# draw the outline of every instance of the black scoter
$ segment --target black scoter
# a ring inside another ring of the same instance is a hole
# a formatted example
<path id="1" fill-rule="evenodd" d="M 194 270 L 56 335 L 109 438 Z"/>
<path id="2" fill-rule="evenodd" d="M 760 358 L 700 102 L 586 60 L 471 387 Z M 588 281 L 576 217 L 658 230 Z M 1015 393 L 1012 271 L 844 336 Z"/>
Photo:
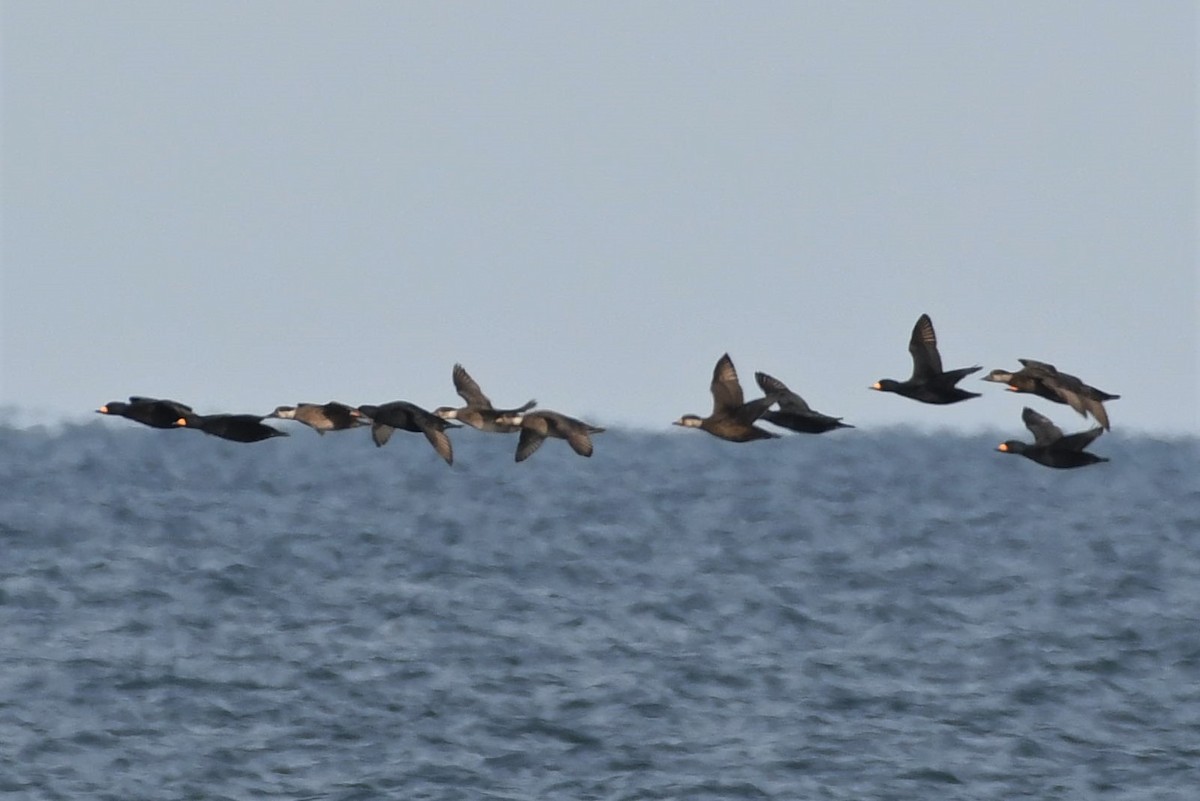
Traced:
<path id="1" fill-rule="evenodd" d="M 913 372 L 910 378 L 902 382 L 883 378 L 869 388 L 876 390 L 895 393 L 927 404 L 950 404 L 980 396 L 980 393 L 973 393 L 954 386 L 966 376 L 981 369 L 979 365 L 947 371 L 943 371 L 941 358 L 937 346 L 937 339 L 930 317 L 923 313 L 914 326 L 910 340 L 909 350 L 913 360 Z"/>
<path id="2" fill-rule="evenodd" d="M 814 411 L 802 397 L 791 391 L 782 381 L 762 372 L 755 372 L 755 380 L 764 393 L 775 396 L 778 400 L 779 411 L 769 409 L 762 414 L 761 419 L 778 426 L 802 433 L 820 434 L 839 428 L 853 428 L 854 426 L 841 422 L 841 418 L 830 416 Z"/>
<path id="3" fill-rule="evenodd" d="M 181 427 L 195 428 L 207 434 L 228 440 L 243 443 L 253 443 L 275 437 L 288 436 L 286 432 L 262 423 L 264 416 L 249 414 L 227 414 L 197 415 L 193 414 L 178 418 L 176 424 Z"/>
<path id="4" fill-rule="evenodd" d="M 194 414 L 192 408 L 177 401 L 140 396 L 131 396 L 128 402 L 112 401 L 103 405 L 96 410 L 99 413 L 124 417 L 154 428 L 167 429 L 177 428 L 177 421 L 181 418 L 185 418 Z"/>
<path id="5" fill-rule="evenodd" d="M 1062 469 L 1076 468 L 1109 460 L 1086 451 L 1086 447 L 1104 432 L 1100 427 L 1064 436 L 1062 430 L 1044 416 L 1028 407 L 1024 407 L 1022 417 L 1026 427 L 1034 434 L 1034 443 L 1030 444 L 1016 440 L 1005 441 L 996 448 L 1000 452 L 1018 454 L 1045 466 Z"/>

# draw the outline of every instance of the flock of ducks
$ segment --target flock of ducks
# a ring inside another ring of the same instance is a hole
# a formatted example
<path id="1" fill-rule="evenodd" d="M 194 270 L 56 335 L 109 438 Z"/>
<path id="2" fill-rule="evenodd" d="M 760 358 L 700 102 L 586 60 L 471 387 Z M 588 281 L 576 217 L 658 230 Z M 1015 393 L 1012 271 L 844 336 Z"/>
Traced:
<path id="1" fill-rule="evenodd" d="M 446 430 L 464 425 L 489 433 L 519 433 L 515 461 L 522 462 L 535 453 L 548 438 L 564 439 L 577 454 L 590 458 L 594 450 L 591 436 L 605 429 L 554 411 L 536 408 L 534 399 L 514 408 L 497 409 L 460 363 L 454 366 L 452 375 L 455 390 L 465 404 L 459 407 L 444 406 L 428 411 L 406 400 L 354 407 L 334 401 L 323 404 L 307 403 L 278 407 L 268 415 L 240 414 L 201 415 L 178 401 L 138 396 L 100 406 L 99 413 L 121 416 L 155 428 L 193 428 L 221 438 L 246 444 L 288 434 L 263 422 L 266 418 L 296 420 L 321 434 L 369 425 L 375 446 L 382 447 L 396 430 L 423 434 L 445 463 L 453 464 L 453 448 Z M 1033 394 L 1068 406 L 1098 422 L 1098 427 L 1067 435 L 1046 417 L 1026 406 L 1021 417 L 1035 439 L 1032 443 L 1012 439 L 998 445 L 999 452 L 1018 454 L 1051 468 L 1075 468 L 1109 460 L 1086 451 L 1087 446 L 1111 426 L 1103 403 L 1120 397 L 1097 389 L 1047 363 L 1022 358 L 1020 371 L 993 370 L 982 380 L 1006 384 L 1010 391 Z M 764 396 L 746 402 L 732 359 L 726 353 L 716 362 L 710 387 L 714 407 L 707 417 L 686 413 L 674 425 L 700 429 L 726 441 L 746 442 L 780 436 L 755 424 L 761 421 L 799 433 L 817 434 L 853 426 L 816 411 L 778 379 L 758 371 L 754 377 Z M 880 379 L 870 389 L 898 394 L 923 403 L 945 405 L 981 396 L 957 387 L 959 380 L 983 368 L 979 365 L 947 371 L 943 369 L 930 316 L 922 314 L 913 329 L 908 347 L 913 361 L 912 375 L 904 381 Z"/>
<path id="2" fill-rule="evenodd" d="M 301 403 L 294 406 L 280 406 L 267 415 L 243 414 L 199 415 L 191 407 L 177 401 L 139 396 L 130 397 L 128 402 L 112 401 L 96 410 L 104 414 L 121 416 L 155 428 L 193 428 L 224 439 L 244 443 L 258 442 L 288 433 L 263 422 L 267 419 L 296 420 L 323 434 L 370 425 L 372 440 L 378 448 L 384 446 L 396 430 L 423 434 L 438 455 L 448 464 L 453 464 L 453 447 L 446 430 L 461 427 L 456 421 L 482 431 L 494 433 L 519 433 L 515 461 L 522 462 L 538 450 L 547 438 L 562 438 L 581 456 L 592 456 L 593 449 L 591 435 L 605 430 L 551 410 L 530 411 L 537 405 L 534 399 L 512 409 L 497 409 L 460 363 L 453 368 L 453 383 L 465 405 L 458 407 L 439 407 L 431 412 L 409 401 L 394 401 L 380 405 L 363 405 L 356 407 L 334 401 L 323 404 Z"/>

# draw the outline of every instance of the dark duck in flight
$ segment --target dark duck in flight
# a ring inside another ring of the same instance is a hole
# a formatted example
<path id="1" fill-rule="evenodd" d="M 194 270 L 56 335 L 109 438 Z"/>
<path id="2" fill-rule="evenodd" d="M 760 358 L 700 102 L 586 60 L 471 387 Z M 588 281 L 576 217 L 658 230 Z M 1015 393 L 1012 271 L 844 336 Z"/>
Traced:
<path id="1" fill-rule="evenodd" d="M 775 396 L 778 400 L 779 411 L 769 409 L 762 414 L 761 419 L 772 424 L 797 432 L 817 434 L 827 432 L 837 428 L 853 428 L 854 426 L 841 422 L 841 418 L 833 417 L 817 412 L 810 407 L 801 396 L 791 391 L 784 383 L 769 375 L 761 372 L 755 372 L 755 380 L 764 393 Z"/>
<path id="2" fill-rule="evenodd" d="M 112 401 L 103 405 L 97 409 L 97 413 L 124 417 L 154 428 L 167 429 L 177 428 L 177 420 L 194 414 L 192 408 L 176 401 L 140 396 L 131 396 L 128 402 Z"/>
<path id="3" fill-rule="evenodd" d="M 931 320 L 927 314 L 922 314 L 914 326 L 908 348 L 913 360 L 913 372 L 911 377 L 903 382 L 883 378 L 870 387 L 875 390 L 895 393 L 924 403 L 935 404 L 950 404 L 976 397 L 981 394 L 967 391 L 954 386 L 964 377 L 983 368 L 977 366 L 944 371 L 937 345 L 936 335 Z"/>
<path id="4" fill-rule="evenodd" d="M 1021 416 L 1026 426 L 1035 436 L 1032 444 L 1016 440 L 1005 441 L 996 448 L 999 452 L 1017 454 L 1048 467 L 1066 469 L 1081 467 L 1109 460 L 1086 451 L 1086 447 L 1104 432 L 1099 427 L 1065 436 L 1061 429 L 1044 416 L 1026 406 Z"/>
<path id="5" fill-rule="evenodd" d="M 445 430 L 459 427 L 412 403 L 405 401 L 393 401 L 379 406 L 371 405 L 359 406 L 357 410 L 372 421 L 371 436 L 377 447 L 382 447 L 390 438 L 394 430 L 398 429 L 423 434 L 437 453 L 448 464 L 453 465 L 453 452 L 451 442 Z"/>
<path id="6" fill-rule="evenodd" d="M 263 423 L 264 416 L 249 414 L 224 414 L 202 415 L 188 414 L 178 418 L 176 424 L 180 427 L 195 428 L 207 434 L 228 440 L 243 443 L 253 443 L 275 437 L 288 436 L 287 432 L 275 428 Z"/>

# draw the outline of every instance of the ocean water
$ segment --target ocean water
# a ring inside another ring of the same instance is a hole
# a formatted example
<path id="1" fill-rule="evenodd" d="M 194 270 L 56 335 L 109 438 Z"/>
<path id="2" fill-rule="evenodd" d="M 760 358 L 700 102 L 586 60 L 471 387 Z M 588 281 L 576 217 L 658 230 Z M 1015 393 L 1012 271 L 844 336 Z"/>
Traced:
<path id="1" fill-rule="evenodd" d="M 584 460 L 553 439 L 525 464 L 513 464 L 513 437 L 455 430 L 456 465 L 447 468 L 421 437 L 400 432 L 381 450 L 360 430 L 321 436 L 295 425 L 290 438 L 240 446 L 190 431 L 154 431 L 125 421 L 0 431 L 0 793 L 15 799 L 1014 799 L 1196 799 L 1200 790 L 1200 442 L 1106 434 L 1091 447 L 1111 463 L 1059 472 L 992 450 L 1001 437 L 859 430 L 733 446 L 695 431 L 611 431 L 596 437 L 596 456 Z"/>

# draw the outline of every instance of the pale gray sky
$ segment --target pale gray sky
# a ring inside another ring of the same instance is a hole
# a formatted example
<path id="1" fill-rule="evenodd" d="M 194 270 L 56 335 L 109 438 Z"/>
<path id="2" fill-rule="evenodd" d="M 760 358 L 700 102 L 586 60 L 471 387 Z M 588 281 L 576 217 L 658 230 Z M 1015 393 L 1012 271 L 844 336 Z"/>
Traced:
<path id="1" fill-rule="evenodd" d="M 1021 399 L 971 376 L 962 383 L 985 397 L 940 408 L 866 390 L 877 378 L 909 376 L 908 334 L 920 312 L 933 316 L 946 366 L 1016 367 L 1018 356 L 1047 360 L 1122 398 L 1109 406 L 1114 429 L 1200 434 L 1197 260 L 1197 5 L 1192 2 L 502 2 L 6 2 L 3 6 L 3 251 L 0 403 L 52 416 L 84 417 L 100 403 L 135 393 L 172 397 L 207 411 L 260 411 L 298 401 L 454 403 L 450 367 L 460 360 L 498 404 L 527 400 L 604 424 L 666 429 L 682 412 L 708 413 L 712 364 L 728 350 L 748 388 L 755 368 L 777 375 L 821 410 L 864 428 L 893 424 L 1020 429 Z M 1088 426 L 1069 409 L 1032 401 L 1067 430 Z"/>

